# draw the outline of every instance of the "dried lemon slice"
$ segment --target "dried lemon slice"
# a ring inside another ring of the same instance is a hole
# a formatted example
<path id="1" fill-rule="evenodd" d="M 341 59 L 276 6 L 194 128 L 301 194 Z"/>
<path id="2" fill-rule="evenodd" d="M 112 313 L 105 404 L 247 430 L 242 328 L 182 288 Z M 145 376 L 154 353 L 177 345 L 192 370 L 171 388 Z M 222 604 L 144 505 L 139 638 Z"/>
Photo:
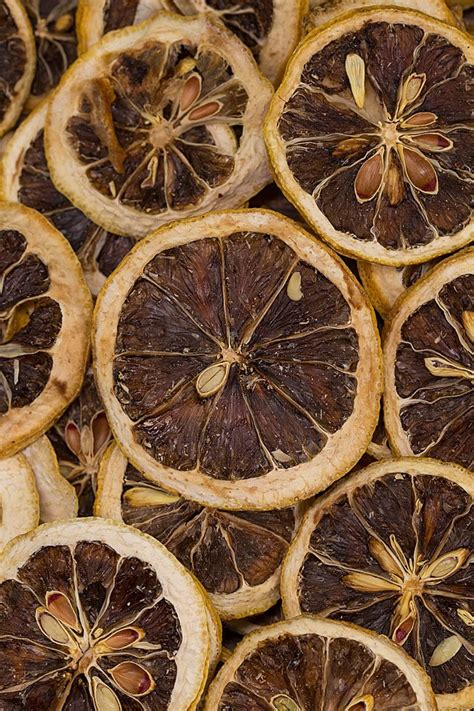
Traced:
<path id="1" fill-rule="evenodd" d="M 51 424 L 77 394 L 81 386 L 89 345 L 91 314 L 91 299 L 78 262 L 66 241 L 41 215 L 20 205 L 0 202 L 0 457 L 10 456 L 37 439 Z"/>
<path id="2" fill-rule="evenodd" d="M 150 479 L 204 505 L 227 509 L 280 509 L 321 490 L 350 469 L 365 451 L 377 422 L 381 381 L 378 337 L 372 311 L 357 281 L 332 252 L 313 239 L 300 225 L 265 209 L 220 212 L 169 225 L 143 239 L 111 276 L 98 298 L 95 321 L 95 364 L 97 385 L 115 438 L 129 460 Z"/>
<path id="3" fill-rule="evenodd" d="M 270 84 L 260 73 L 244 45 L 219 22 L 207 14 L 187 18 L 164 13 L 140 25 L 111 34 L 78 60 L 65 77 L 51 102 L 45 131 L 48 162 L 55 185 L 98 224 L 119 234 L 141 236 L 170 220 L 205 212 L 215 206 L 228 207 L 241 205 L 271 179 L 261 130 L 263 119 L 272 93 Z"/>
<path id="4" fill-rule="evenodd" d="M 301 519 L 297 508 L 258 512 L 226 511 L 206 508 L 164 490 L 144 478 L 127 460 L 116 445 L 112 445 L 102 460 L 99 475 L 99 483 L 94 510 L 95 515 L 122 521 L 151 535 L 165 545 L 200 580 L 222 618 L 229 619 L 247 616 L 265 611 L 279 599 L 280 565 Z"/>
<path id="5" fill-rule="evenodd" d="M 471 708 L 474 704 L 474 681 L 472 675 L 472 596 L 474 571 L 468 569 L 473 547 L 473 480 L 469 472 L 457 466 L 428 459 L 409 458 L 381 461 L 354 474 L 323 495 L 311 506 L 285 560 L 282 578 L 282 596 L 285 615 L 292 617 L 302 612 L 313 613 L 355 623 L 390 637 L 416 659 L 430 675 L 440 708 Z"/>
<path id="6" fill-rule="evenodd" d="M 256 631 L 246 637 L 220 671 L 211 686 L 205 707 L 205 711 L 304 711 L 317 708 L 347 711 L 373 711 L 411 709 L 418 711 L 433 711 L 437 706 L 426 674 L 405 652 L 385 638 L 350 624 L 308 616 L 301 616 Z"/>
<path id="7" fill-rule="evenodd" d="M 33 472 L 26 458 L 20 454 L 13 457 L 0 460 L 0 552 L 12 538 L 29 531 L 38 525 L 40 518 L 40 505 Z"/>
<path id="8" fill-rule="evenodd" d="M 22 452 L 28 461 L 33 471 L 36 487 L 40 500 L 40 522 L 45 523 L 60 520 L 75 518 L 78 512 L 78 499 L 73 486 L 67 482 L 61 474 L 55 452 L 47 436 L 43 435 L 35 442 L 26 448 Z"/>
<path id="9" fill-rule="evenodd" d="M 152 16 L 161 10 L 167 10 L 187 15 L 193 15 L 199 12 L 207 12 L 215 15 L 249 47 L 264 74 L 274 83 L 279 80 L 289 57 L 299 39 L 303 11 L 306 5 L 306 0 L 267 0 L 263 2 L 256 0 L 235 0 L 231 3 L 216 0 L 79 0 L 80 16 L 78 32 L 80 37 L 80 51 L 90 48 L 94 44 L 107 32 L 138 23 Z"/>
<path id="10" fill-rule="evenodd" d="M 470 469 L 474 466 L 474 456 L 474 248 L 470 248 L 450 258 L 444 260 L 411 288 L 399 302 L 387 327 L 384 349 L 386 386 L 384 398 L 385 424 L 393 450 L 400 455 L 416 454 L 456 462 Z"/>
<path id="11" fill-rule="evenodd" d="M 171 711 L 194 708 L 203 687 L 209 662 L 208 602 L 187 571 L 157 541 L 126 526 L 98 519 L 89 518 L 45 525 L 11 543 L 0 558 L 0 679 L 0 705 L 26 709 L 77 708 L 117 711 L 128 709 L 161 709 Z"/>
<path id="12" fill-rule="evenodd" d="M 449 9 L 444 0 L 391 0 L 387 4 L 378 0 L 321 0 L 316 2 L 304 20 L 305 31 L 308 32 L 325 24 L 341 18 L 341 16 L 347 13 L 364 8 L 377 7 L 384 4 L 401 8 L 415 10 L 434 18 L 454 25 L 455 20 L 453 14 Z"/>
<path id="13" fill-rule="evenodd" d="M 36 56 L 34 40 L 31 26 L 23 6 L 20 0 L 0 0 L 0 53 L 2 60 L 0 66 L 0 137 L 4 135 L 14 124 L 21 112 L 24 103 L 29 93 L 35 70 Z"/>
<path id="14" fill-rule="evenodd" d="M 293 55 L 282 83 L 272 103 L 264 132 L 278 182 L 312 227 L 341 252 L 370 261 L 397 266 L 421 262 L 452 251 L 468 243 L 474 235 L 471 217 L 471 167 L 468 161 L 474 136 L 469 128 L 474 88 L 472 80 L 474 51 L 472 40 L 460 31 L 420 13 L 388 7 L 354 12 L 310 34 Z"/>
<path id="15" fill-rule="evenodd" d="M 44 128 L 47 110 L 47 101 L 38 106 L 14 133 L 9 142 L 0 166 L 0 193 L 3 199 L 21 203 L 42 213 L 67 239 L 77 254 L 82 266 L 86 280 L 93 295 L 97 294 L 105 280 L 135 243 L 133 238 L 121 236 L 108 232 L 94 223 L 79 210 L 70 203 L 68 199 L 57 190 L 51 180 L 44 149 Z"/>

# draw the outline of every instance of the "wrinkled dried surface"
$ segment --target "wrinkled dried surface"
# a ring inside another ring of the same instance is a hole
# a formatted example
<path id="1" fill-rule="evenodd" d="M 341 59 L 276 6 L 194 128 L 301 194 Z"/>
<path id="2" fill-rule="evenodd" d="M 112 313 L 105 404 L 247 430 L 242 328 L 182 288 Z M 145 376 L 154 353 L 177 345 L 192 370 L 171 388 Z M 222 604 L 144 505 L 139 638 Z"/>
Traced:
<path id="1" fill-rule="evenodd" d="M 357 390 L 358 338 L 351 324 L 350 308 L 338 288 L 316 269 L 299 260 L 290 247 L 273 236 L 257 233 L 236 233 L 223 240 L 216 238 L 200 240 L 159 253 L 147 266 L 130 291 L 122 309 L 118 327 L 114 369 L 115 393 L 125 413 L 132 419 L 135 438 L 159 463 L 182 470 L 198 468 L 209 476 L 221 479 L 240 479 L 261 476 L 275 468 L 285 469 L 313 458 L 350 416 Z M 201 374 L 215 362 L 226 365 L 226 373 L 217 390 L 208 396 L 200 390 Z M 297 273 L 301 297 L 295 298 L 289 287 Z"/>
<path id="2" fill-rule="evenodd" d="M 346 34 L 330 43 L 308 61 L 302 71 L 301 82 L 286 104 L 278 126 L 281 137 L 285 142 L 288 165 L 302 189 L 313 196 L 315 203 L 337 230 L 365 242 L 376 242 L 388 250 L 407 249 L 429 244 L 439 236 L 454 235 L 470 222 L 472 210 L 472 159 L 474 148 L 474 134 L 466 127 L 471 119 L 474 95 L 473 70 L 460 50 L 442 37 L 405 24 L 369 22 L 361 30 Z"/>
<path id="3" fill-rule="evenodd" d="M 92 516 L 97 483 L 97 472 L 102 457 L 112 438 L 103 407 L 95 387 L 92 371 L 88 370 L 80 395 L 68 408 L 49 431 L 48 436 L 56 452 L 61 473 L 75 488 L 79 501 L 79 516 Z"/>
<path id="4" fill-rule="evenodd" d="M 474 406 L 474 371 L 473 334 L 467 332 L 464 314 L 474 311 L 474 275 L 465 275 L 445 284 L 434 299 L 424 304 L 408 317 L 402 327 L 400 343 L 397 348 L 395 368 L 395 385 L 398 396 L 404 399 L 400 412 L 400 418 L 403 429 L 409 438 L 410 446 L 415 454 L 429 456 L 444 460 L 457 462 L 472 470 L 474 462 L 474 434 L 472 413 Z"/>
<path id="5" fill-rule="evenodd" d="M 312 711 L 316 709 L 349 709 L 351 704 L 362 697 L 372 697 L 370 709 L 419 709 L 414 691 L 401 671 L 390 662 L 380 659 L 366 647 L 356 641 L 342 638 L 326 639 L 315 634 L 283 635 L 260 643 L 242 662 L 234 674 L 234 679 L 225 686 L 216 709 L 220 711 Z M 368 707 L 360 706 L 361 711 Z"/>
<path id="6" fill-rule="evenodd" d="M 295 515 L 292 509 L 263 512 L 228 512 L 203 507 L 179 497 L 167 494 L 143 478 L 130 464 L 125 475 L 122 499 L 122 514 L 124 522 L 136 527 L 160 541 L 187 567 L 196 575 L 208 592 L 225 595 L 235 593 L 246 586 L 254 587 L 262 584 L 271 578 L 280 566 L 295 530 Z"/>
<path id="7" fill-rule="evenodd" d="M 113 690 L 120 704 L 110 708 L 125 711 L 160 711 L 167 708 L 177 674 L 175 658 L 182 641 L 180 623 L 173 607 L 163 594 L 160 582 L 151 566 L 134 557 L 121 557 L 105 543 L 83 541 L 71 546 L 55 545 L 41 548 L 19 569 L 15 579 L 9 579 L 0 584 L 0 707 L 5 710 L 46 711 L 52 708 L 68 710 L 76 709 L 109 711 L 109 707 L 97 701 L 108 692 L 98 692 L 99 684 Z"/>
<path id="8" fill-rule="evenodd" d="M 0 0 L 0 124 L 4 118 L 5 115 L 16 95 L 16 88 L 24 73 L 26 62 L 26 49 L 25 44 L 22 38 L 18 36 L 18 28 L 5 2 Z"/>
<path id="9" fill-rule="evenodd" d="M 309 549 L 298 575 L 298 597 L 301 610 L 355 623 L 390 637 L 404 648 L 430 673 L 435 693 L 456 693 L 472 681 L 472 617 L 472 575 L 469 571 L 469 556 L 474 544 L 471 496 L 458 485 L 442 477 L 399 474 L 392 474 L 343 494 L 324 511 L 311 535 Z M 438 666 L 431 666 L 430 660 L 436 647 L 450 635 L 457 635 L 462 643 L 456 654 Z"/>
<path id="10" fill-rule="evenodd" d="M 48 270 L 40 258 L 35 254 L 30 252 L 25 237 L 16 230 L 0 230 L 0 414 L 5 414 L 11 409 L 23 407 L 32 403 L 42 392 L 48 381 L 52 366 L 52 357 L 47 351 L 53 347 L 60 331 L 62 322 L 62 313 L 58 303 L 47 296 L 50 284 Z"/>

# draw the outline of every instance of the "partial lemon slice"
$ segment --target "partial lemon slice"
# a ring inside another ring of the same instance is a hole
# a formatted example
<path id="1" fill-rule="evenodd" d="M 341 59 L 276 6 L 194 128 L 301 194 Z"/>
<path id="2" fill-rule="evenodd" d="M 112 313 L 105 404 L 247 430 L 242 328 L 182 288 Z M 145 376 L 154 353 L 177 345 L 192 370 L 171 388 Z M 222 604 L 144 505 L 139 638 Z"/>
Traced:
<path id="1" fill-rule="evenodd" d="M 400 455 L 417 454 L 455 462 L 470 469 L 474 466 L 474 255 L 474 248 L 470 248 L 450 258 L 444 260 L 405 293 L 395 306 L 386 333 L 384 349 L 386 386 L 384 398 L 385 424 L 393 450 Z"/>
<path id="2" fill-rule="evenodd" d="M 97 301 L 94 338 L 96 381 L 115 439 L 133 465 L 152 481 L 206 506 L 228 509 L 268 509 L 288 506 L 321 490 L 348 471 L 365 451 L 377 422 L 381 384 L 378 336 L 372 311 L 358 282 L 334 254 L 311 237 L 302 227 L 280 215 L 264 210 L 215 212 L 200 218 L 173 223 L 142 240 L 108 280 Z"/>
<path id="3" fill-rule="evenodd" d="M 24 103 L 28 96 L 35 72 L 36 60 L 35 45 L 31 26 L 22 3 L 18 0 L 0 0 L 0 54 L 2 58 L 0 69 L 0 137 L 4 135 L 15 123 L 21 112 Z"/>
<path id="4" fill-rule="evenodd" d="M 40 501 L 40 523 L 76 518 L 78 511 L 78 499 L 73 486 L 67 482 L 60 472 L 55 452 L 47 436 L 43 435 L 35 442 L 23 450 L 22 454 L 26 457 L 33 471 Z"/>
<path id="5" fill-rule="evenodd" d="M 47 700 L 48 708 L 53 701 L 57 708 L 93 708 L 104 711 L 132 708 L 178 711 L 195 708 L 206 678 L 209 659 L 208 603 L 190 575 L 167 550 L 153 539 L 129 527 L 99 519 L 89 518 L 45 525 L 11 543 L 0 558 L 0 705 L 11 704 L 27 709 L 39 708 L 37 699 Z"/>
<path id="6" fill-rule="evenodd" d="M 164 490 L 144 478 L 127 460 L 116 445 L 111 446 L 102 460 L 99 475 L 99 483 L 94 510 L 95 515 L 122 521 L 151 535 L 165 545 L 200 581 L 209 595 L 214 606 L 223 619 L 239 618 L 266 611 L 279 599 L 280 566 L 300 520 L 298 508 L 259 512 L 225 511 L 206 508 Z"/>
<path id="7" fill-rule="evenodd" d="M 272 93 L 270 84 L 260 73 L 244 45 L 218 21 L 206 14 L 187 18 L 162 12 L 154 19 L 109 35 L 76 62 L 65 77 L 51 102 L 46 127 L 46 152 L 54 184 L 78 207 L 104 228 L 126 236 L 141 236 L 170 220 L 203 213 L 216 206 L 229 207 L 240 205 L 270 181 L 268 162 L 261 132 L 263 119 Z"/>
<path id="8" fill-rule="evenodd" d="M 472 596 L 474 572 L 469 565 L 473 550 L 473 503 L 474 485 L 471 474 L 458 466 L 428 459 L 408 458 L 381 461 L 353 474 L 321 497 L 311 506 L 285 560 L 282 578 L 282 593 L 284 612 L 289 617 L 302 613 L 313 613 L 355 623 L 389 637 L 415 658 L 429 673 L 440 709 L 472 708 L 474 704 L 474 682 L 472 674 L 472 627 L 473 619 Z"/>
<path id="9" fill-rule="evenodd" d="M 453 27 L 417 12 L 388 7 L 356 11 L 309 34 L 293 55 L 283 81 L 273 101 L 266 121 L 265 136 L 277 179 L 289 199 L 296 205 L 310 225 L 341 252 L 364 260 L 396 266 L 422 262 L 460 248 L 473 238 L 471 168 L 468 162 L 474 139 L 470 126 L 474 86 L 472 82 L 474 46 L 471 38 Z"/>
<path id="10" fill-rule="evenodd" d="M 89 291 L 83 278 L 79 263 L 68 244 L 46 219 L 34 211 L 17 204 L 0 203 L 0 271 L 1 282 L 0 303 L 0 457 L 10 456 L 37 439 L 53 422 L 77 394 L 81 386 L 88 353 L 92 305 Z"/>
<path id="11" fill-rule="evenodd" d="M 27 532 L 39 525 L 40 515 L 40 504 L 33 472 L 26 458 L 20 454 L 10 458 L 0 460 L 0 552 L 10 540 L 19 535 Z"/>
<path id="12" fill-rule="evenodd" d="M 428 678 L 421 668 L 402 650 L 387 639 L 350 624 L 308 616 L 301 616 L 256 631 L 246 637 L 220 671 L 211 686 L 205 707 L 206 711 L 261 711 L 304 711 L 317 708 L 357 711 L 413 709 L 417 711 L 435 711 L 436 704 Z"/>

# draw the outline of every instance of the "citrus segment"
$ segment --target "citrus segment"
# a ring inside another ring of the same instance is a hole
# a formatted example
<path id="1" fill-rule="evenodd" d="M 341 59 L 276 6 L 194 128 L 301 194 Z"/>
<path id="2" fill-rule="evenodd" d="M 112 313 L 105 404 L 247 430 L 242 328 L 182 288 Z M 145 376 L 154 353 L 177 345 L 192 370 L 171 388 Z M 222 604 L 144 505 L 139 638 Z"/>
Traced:
<path id="1" fill-rule="evenodd" d="M 0 461 L 0 552 L 10 540 L 19 535 L 28 532 L 39 524 L 39 500 L 32 469 L 24 456 L 18 455 Z"/>

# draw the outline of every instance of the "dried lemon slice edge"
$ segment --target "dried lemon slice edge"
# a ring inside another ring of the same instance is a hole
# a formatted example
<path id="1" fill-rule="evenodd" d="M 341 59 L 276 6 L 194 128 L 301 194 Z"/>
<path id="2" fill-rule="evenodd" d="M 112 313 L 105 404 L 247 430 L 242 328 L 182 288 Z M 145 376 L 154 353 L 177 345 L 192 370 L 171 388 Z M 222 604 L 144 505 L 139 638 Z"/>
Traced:
<path id="1" fill-rule="evenodd" d="M 19 454 L 13 457 L 0 460 L 0 552 L 12 539 L 33 529 L 40 523 L 40 503 L 33 471 L 25 456 Z"/>

